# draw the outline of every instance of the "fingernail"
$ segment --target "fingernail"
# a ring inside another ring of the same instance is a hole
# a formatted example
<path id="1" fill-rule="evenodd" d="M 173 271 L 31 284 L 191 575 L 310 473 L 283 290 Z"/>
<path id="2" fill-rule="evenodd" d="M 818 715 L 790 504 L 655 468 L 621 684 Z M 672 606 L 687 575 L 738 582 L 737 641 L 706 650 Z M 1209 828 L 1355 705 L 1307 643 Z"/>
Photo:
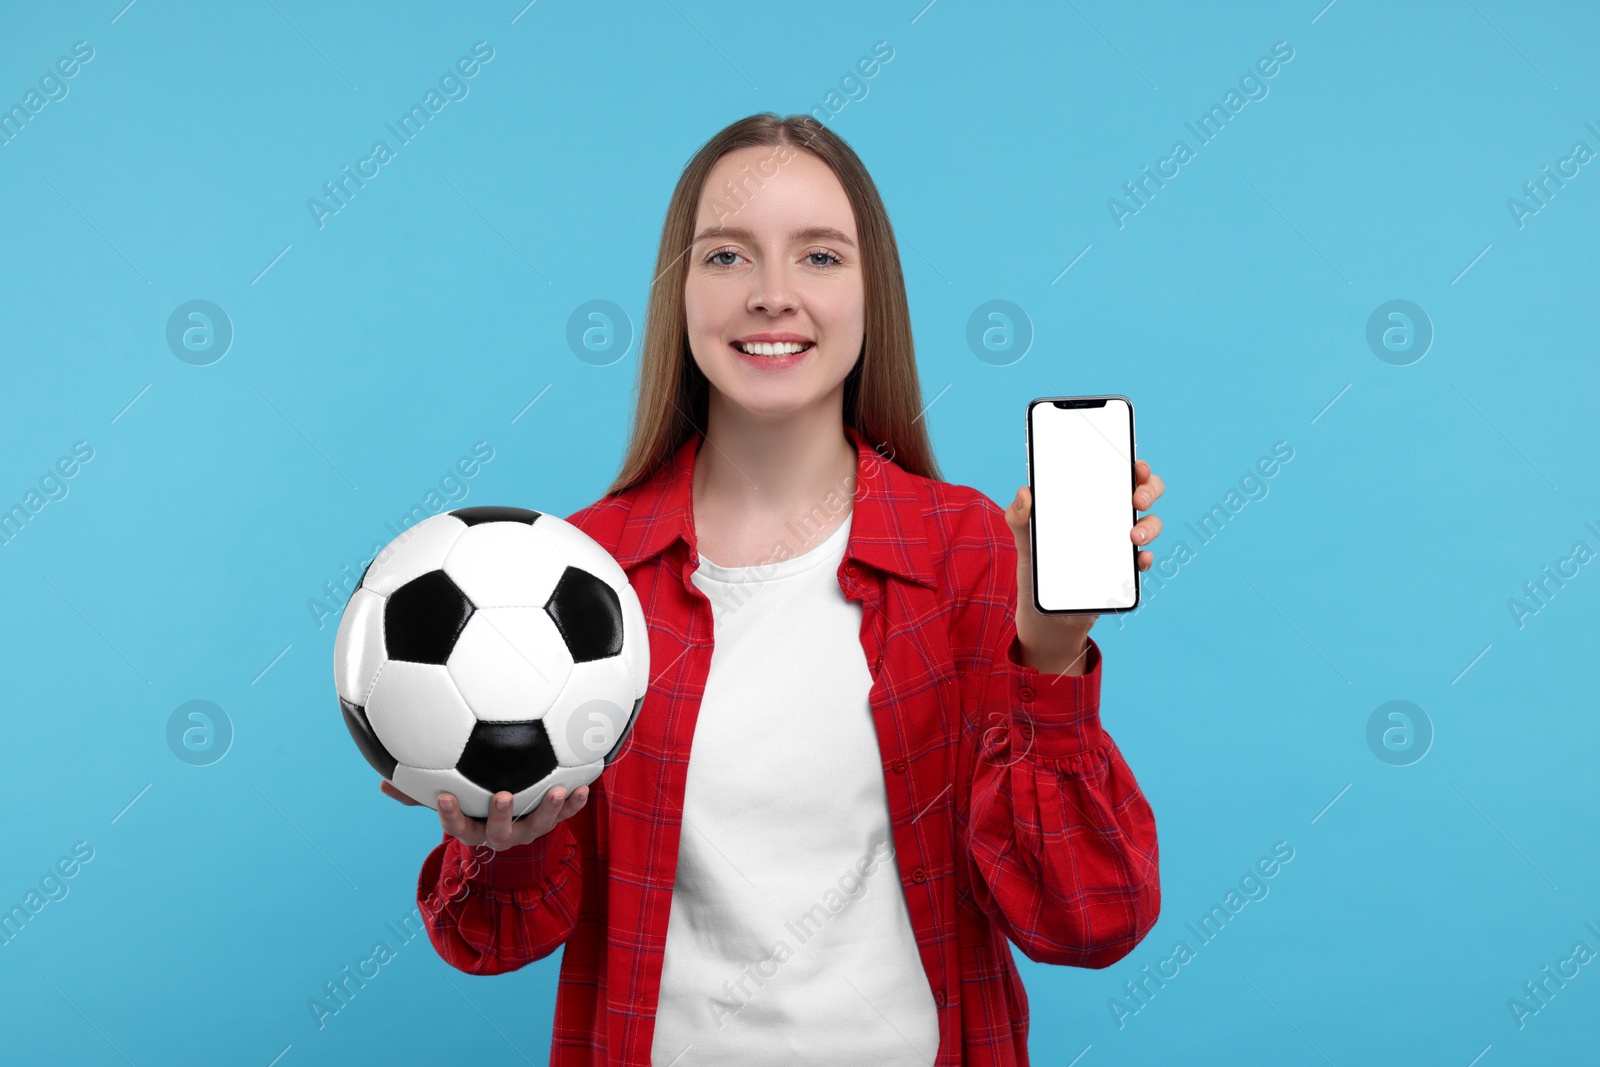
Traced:
<path id="1" fill-rule="evenodd" d="M 501 797 L 497 799 L 496 804 L 497 809 L 504 811 L 509 809 L 510 805 L 510 797 Z"/>
<path id="2" fill-rule="evenodd" d="M 550 791 L 549 798 L 552 803 L 558 803 L 562 800 L 564 795 L 559 789 Z"/>
<path id="3" fill-rule="evenodd" d="M 1020 506 L 1023 498 L 1023 493 L 1020 487 L 1019 488 L 1012 503 L 1013 506 Z"/>
<path id="4" fill-rule="evenodd" d="M 453 811 L 455 806 L 452 798 L 442 795 L 439 799 L 439 805 L 441 809 L 446 812 Z"/>

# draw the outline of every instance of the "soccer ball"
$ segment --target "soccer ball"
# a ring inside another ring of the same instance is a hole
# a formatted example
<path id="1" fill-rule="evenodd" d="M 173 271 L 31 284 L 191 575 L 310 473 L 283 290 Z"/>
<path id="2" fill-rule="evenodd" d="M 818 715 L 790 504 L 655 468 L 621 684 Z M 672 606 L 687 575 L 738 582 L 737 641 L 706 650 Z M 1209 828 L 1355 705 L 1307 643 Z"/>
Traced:
<path id="1" fill-rule="evenodd" d="M 605 549 L 572 524 L 552 515 L 508 507 L 469 507 L 429 517 L 394 539 L 369 565 L 343 613 L 335 644 L 335 685 L 345 723 L 366 761 L 399 790 L 436 809 L 439 792 L 452 792 L 466 816 L 486 819 L 494 792 L 513 793 L 513 818 L 531 810 L 557 784 L 570 791 L 594 781 L 620 752 L 647 691 L 649 650 L 645 615 L 623 569 Z"/>

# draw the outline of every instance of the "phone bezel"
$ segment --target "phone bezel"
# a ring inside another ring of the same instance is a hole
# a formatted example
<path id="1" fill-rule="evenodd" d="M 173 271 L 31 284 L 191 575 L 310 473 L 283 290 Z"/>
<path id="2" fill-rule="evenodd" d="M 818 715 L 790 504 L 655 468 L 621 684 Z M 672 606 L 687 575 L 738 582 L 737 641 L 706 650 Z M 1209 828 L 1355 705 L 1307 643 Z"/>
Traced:
<path id="1" fill-rule="evenodd" d="M 1132 504 L 1132 494 L 1137 486 L 1136 464 L 1137 460 L 1134 405 L 1128 397 L 1118 394 L 1046 397 L 1036 398 L 1029 403 L 1025 412 L 1025 435 L 1027 443 L 1028 484 L 1030 496 L 1036 503 L 1032 449 L 1032 418 L 1034 409 L 1042 404 L 1056 406 L 1065 403 L 1073 407 L 1104 406 L 1104 402 L 1118 399 L 1127 405 L 1129 420 L 1130 527 L 1137 522 L 1137 510 Z M 1131 560 L 1135 597 L 1133 603 L 1126 607 L 1048 609 L 1041 605 L 1038 594 L 1038 558 L 1036 527 L 1036 507 L 1030 507 L 1029 518 L 1031 596 L 1036 611 L 1046 615 L 1120 614 L 1137 610 L 1142 599 L 1142 584 L 1136 558 L 1141 547 L 1130 541 Z"/>

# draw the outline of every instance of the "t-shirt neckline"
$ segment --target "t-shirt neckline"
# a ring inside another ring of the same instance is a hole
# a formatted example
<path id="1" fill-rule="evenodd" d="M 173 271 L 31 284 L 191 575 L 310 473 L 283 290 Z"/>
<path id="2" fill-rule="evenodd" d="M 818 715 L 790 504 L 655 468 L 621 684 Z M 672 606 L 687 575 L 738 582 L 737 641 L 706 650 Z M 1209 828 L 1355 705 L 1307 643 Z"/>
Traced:
<path id="1" fill-rule="evenodd" d="M 788 577 L 806 571 L 831 559 L 841 558 L 848 540 L 848 532 L 853 519 L 853 509 L 842 522 L 820 542 L 804 552 L 784 559 L 775 559 L 769 562 L 733 567 L 718 564 L 699 554 L 699 567 L 696 573 L 716 581 L 727 583 L 759 582 Z"/>

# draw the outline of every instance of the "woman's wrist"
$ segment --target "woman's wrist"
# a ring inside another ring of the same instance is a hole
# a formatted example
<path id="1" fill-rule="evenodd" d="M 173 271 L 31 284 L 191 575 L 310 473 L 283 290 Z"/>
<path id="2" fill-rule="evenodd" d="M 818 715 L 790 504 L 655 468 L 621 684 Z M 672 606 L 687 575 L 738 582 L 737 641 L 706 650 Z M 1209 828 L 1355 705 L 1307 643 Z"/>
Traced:
<path id="1" fill-rule="evenodd" d="M 1088 649 L 1088 630 L 1060 643 L 1060 647 L 1053 647 L 1048 650 L 1033 650 L 1019 640 L 1017 644 L 1020 651 L 1019 663 L 1023 666 L 1036 670 L 1042 674 L 1059 675 L 1081 675 L 1087 673 Z"/>

